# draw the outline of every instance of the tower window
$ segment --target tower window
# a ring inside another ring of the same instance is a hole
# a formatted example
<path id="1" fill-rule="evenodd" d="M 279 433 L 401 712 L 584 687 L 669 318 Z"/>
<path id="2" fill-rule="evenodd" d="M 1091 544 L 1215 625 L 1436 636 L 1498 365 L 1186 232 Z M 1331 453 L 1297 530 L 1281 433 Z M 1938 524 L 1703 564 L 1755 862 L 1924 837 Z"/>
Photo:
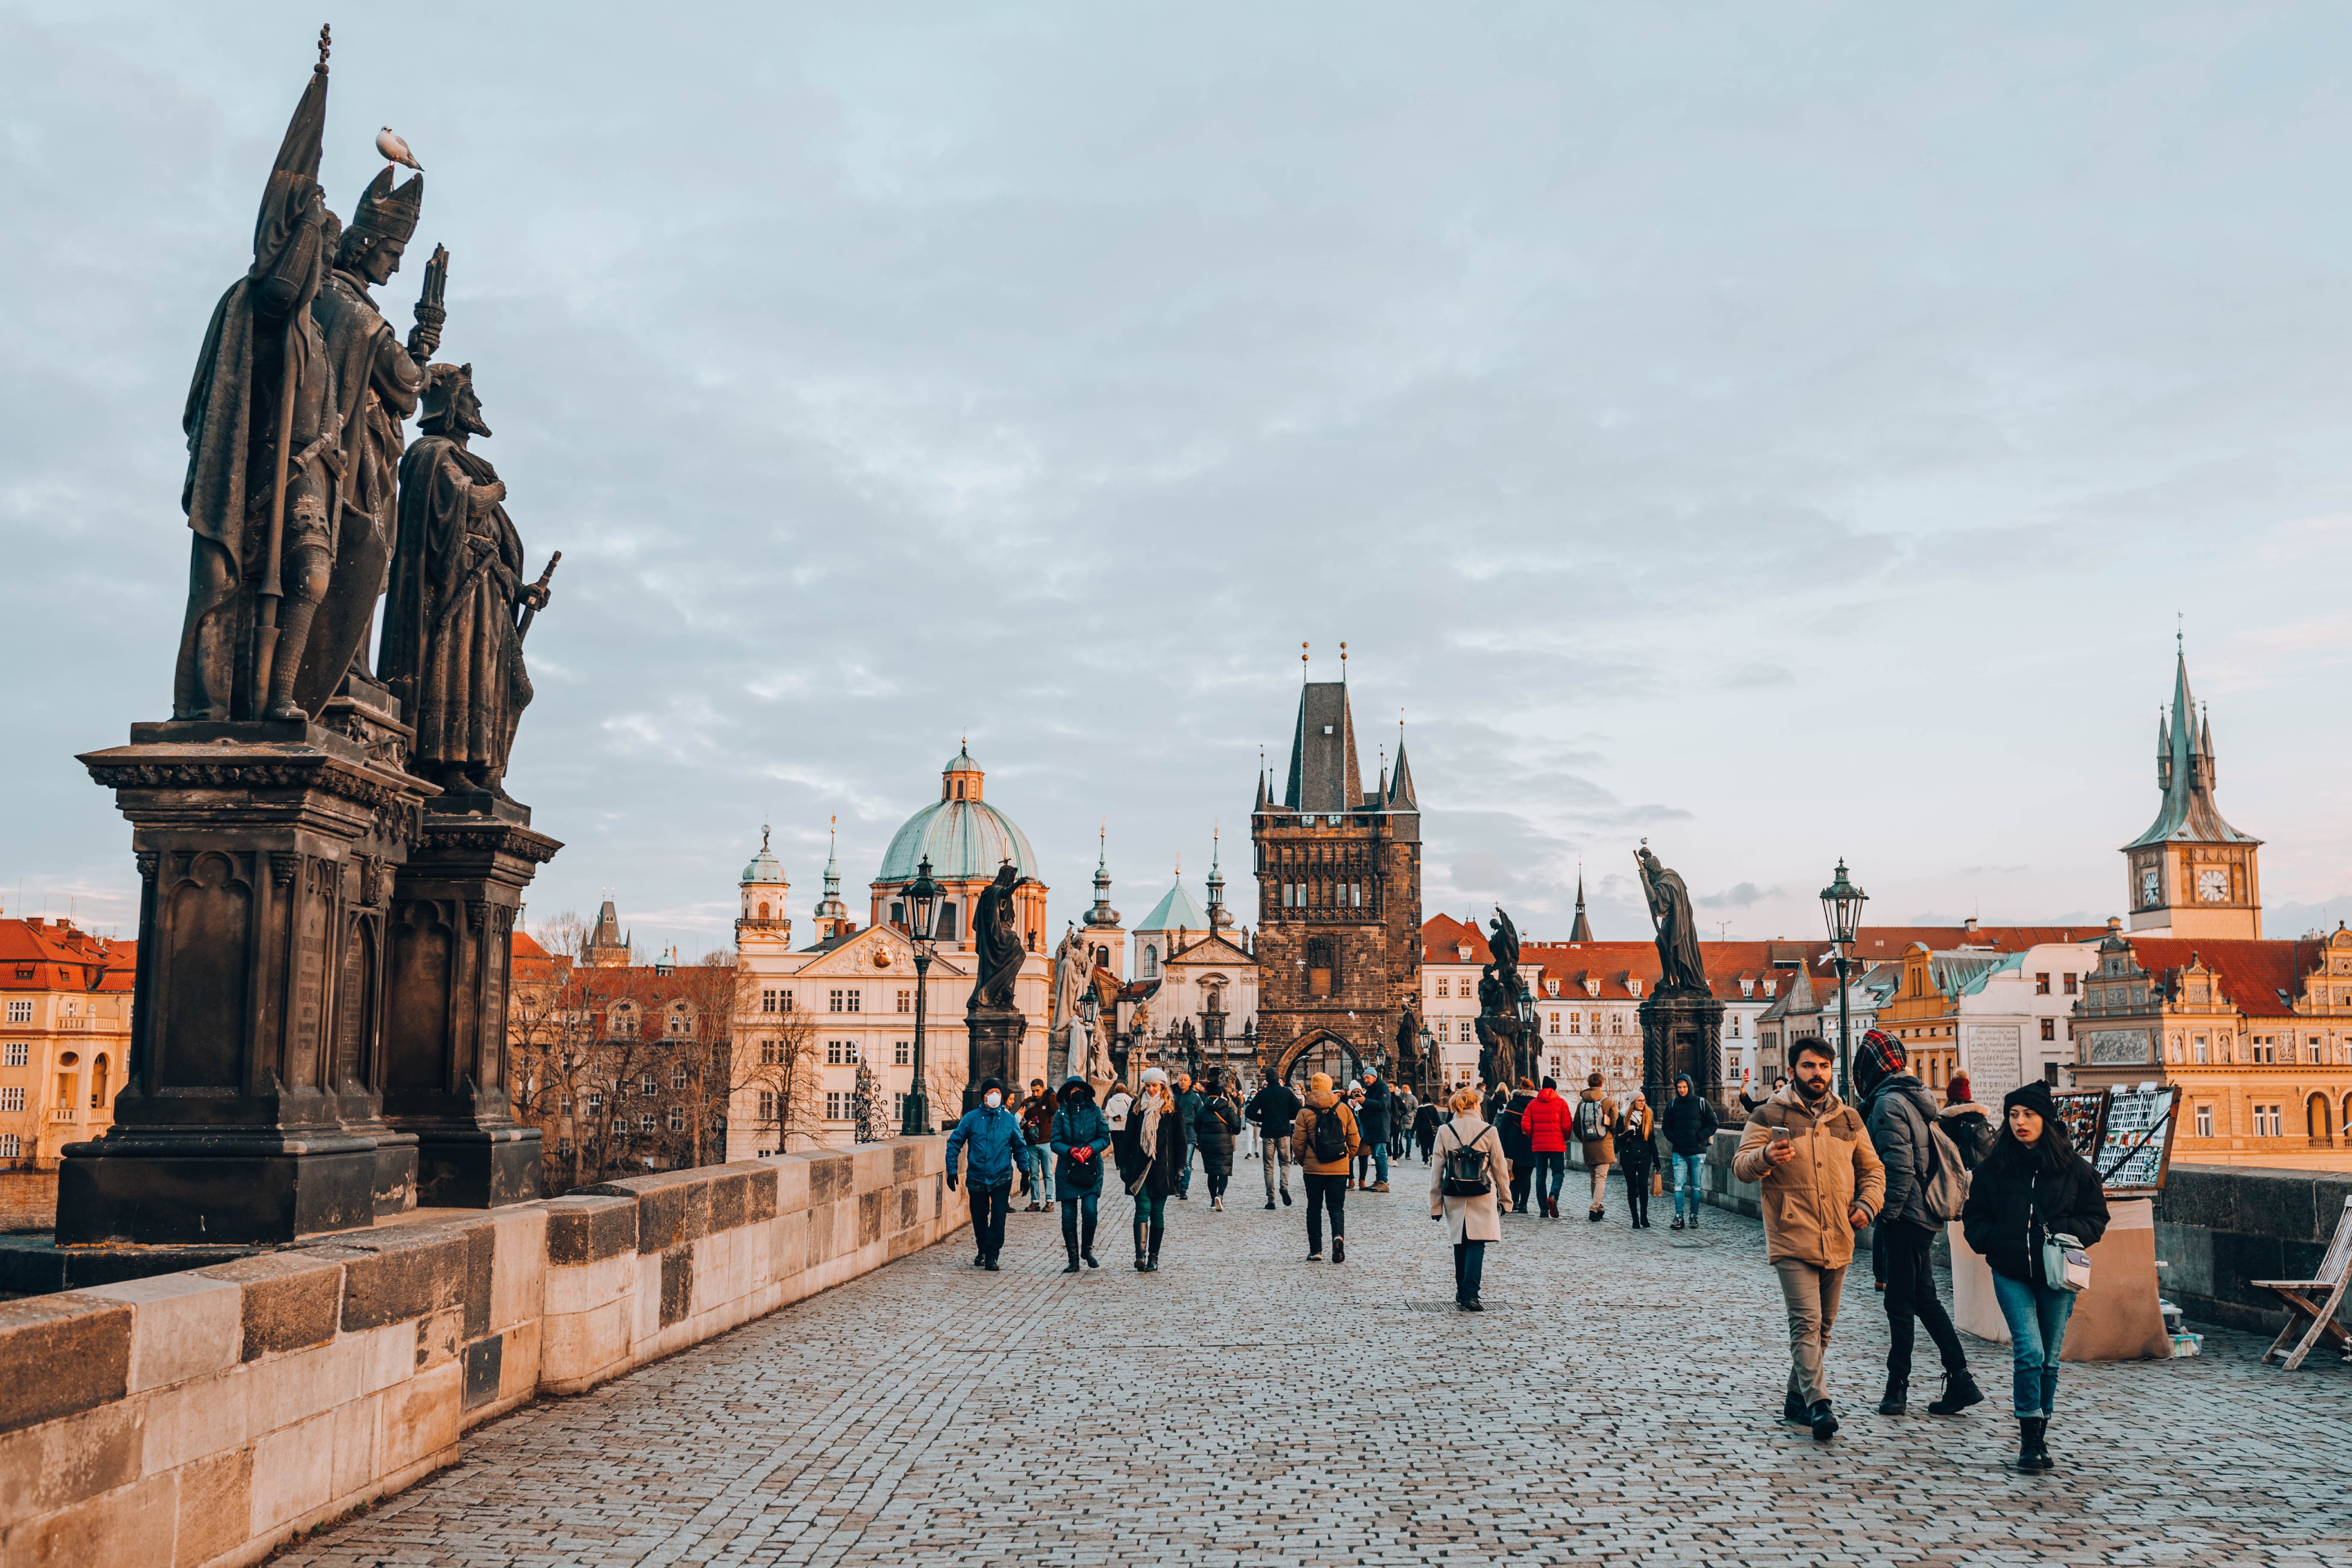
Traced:
<path id="1" fill-rule="evenodd" d="M 1328 997 L 1334 994 L 1338 981 L 1337 943 L 1331 937 L 1310 938 L 1307 943 L 1306 959 L 1308 995 L 1316 997 Z"/>

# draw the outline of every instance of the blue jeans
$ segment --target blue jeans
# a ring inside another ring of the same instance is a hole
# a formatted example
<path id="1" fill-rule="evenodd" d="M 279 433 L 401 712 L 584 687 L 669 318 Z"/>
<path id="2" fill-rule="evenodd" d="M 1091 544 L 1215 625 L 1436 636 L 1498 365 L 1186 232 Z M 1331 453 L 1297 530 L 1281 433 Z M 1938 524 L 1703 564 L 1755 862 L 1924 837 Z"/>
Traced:
<path id="1" fill-rule="evenodd" d="M 1535 1152 L 1537 1193 L 1545 1202 L 1555 1207 L 1564 1185 L 1567 1170 L 1566 1153 L 1563 1150 Z"/>
<path id="2" fill-rule="evenodd" d="M 1483 1241 L 1468 1241 L 1455 1244 L 1454 1247 L 1457 1284 L 1457 1302 L 1474 1301 L 1479 1299 L 1482 1282 L 1484 1252 L 1487 1244 Z"/>
<path id="3" fill-rule="evenodd" d="M 1050 1200 L 1052 1190 L 1048 1178 L 1053 1156 L 1050 1145 L 1024 1144 L 1024 1169 L 1030 1201 L 1043 1203 Z"/>
<path id="4" fill-rule="evenodd" d="M 2014 1413 L 2020 1418 L 2047 1417 L 2053 1415 L 2063 1341 L 2075 1300 L 2074 1292 L 2011 1279 L 1996 1271 L 1992 1276 L 1995 1295 L 2012 1340 Z"/>
<path id="5" fill-rule="evenodd" d="M 1175 1190 L 1180 1194 L 1188 1194 L 1193 1166 L 1194 1146 L 1188 1143 L 1181 1150 L 1181 1163 Z"/>
<path id="6" fill-rule="evenodd" d="M 1671 1157 L 1675 1215 L 1678 1220 L 1688 1215 L 1696 1217 L 1702 1202 L 1702 1182 L 1706 1155 L 1674 1153 Z"/>
<path id="7" fill-rule="evenodd" d="M 1387 1141 L 1384 1137 L 1368 1146 L 1373 1157 L 1375 1178 L 1378 1183 L 1384 1184 L 1389 1181 L 1390 1150 Z"/>

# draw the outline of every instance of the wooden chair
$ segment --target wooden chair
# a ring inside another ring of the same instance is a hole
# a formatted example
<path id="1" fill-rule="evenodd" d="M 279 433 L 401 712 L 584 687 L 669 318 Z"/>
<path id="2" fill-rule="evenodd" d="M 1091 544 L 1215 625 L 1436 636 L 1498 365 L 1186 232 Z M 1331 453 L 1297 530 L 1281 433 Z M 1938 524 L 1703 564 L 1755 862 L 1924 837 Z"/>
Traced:
<path id="1" fill-rule="evenodd" d="M 2334 1320 L 2352 1276 L 2352 1198 L 2347 1198 L 2333 1238 L 2317 1271 L 2319 1277 L 2309 1280 L 2253 1280 L 2248 1284 L 2274 1292 L 2287 1307 L 2289 1321 L 2262 1358 L 2266 1364 L 2299 1332 L 2302 1336 L 2284 1363 L 2286 1370 L 2298 1368 L 2323 1333 L 2352 1360 L 2352 1334 Z M 2325 1291 L 2324 1300 L 2315 1304 L 2314 1295 Z"/>

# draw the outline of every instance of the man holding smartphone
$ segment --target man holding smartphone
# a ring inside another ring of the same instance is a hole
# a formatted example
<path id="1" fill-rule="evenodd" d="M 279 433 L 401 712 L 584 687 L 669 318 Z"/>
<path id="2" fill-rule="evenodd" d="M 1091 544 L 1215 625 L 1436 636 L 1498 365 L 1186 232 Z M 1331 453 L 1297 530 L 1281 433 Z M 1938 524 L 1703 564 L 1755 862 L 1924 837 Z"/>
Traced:
<path id="1" fill-rule="evenodd" d="M 1768 1258 L 1780 1277 L 1788 1317 L 1791 1359 L 1782 1419 L 1811 1426 L 1815 1440 L 1826 1442 L 1839 1430 L 1828 1392 L 1824 1361 L 1857 1231 L 1870 1226 L 1883 1197 L 1885 1174 L 1861 1118 L 1832 1089 L 1832 1051 L 1822 1039 L 1808 1037 L 1792 1044 L 1794 1079 L 1750 1113 L 1732 1164 L 1737 1178 L 1760 1184 Z"/>

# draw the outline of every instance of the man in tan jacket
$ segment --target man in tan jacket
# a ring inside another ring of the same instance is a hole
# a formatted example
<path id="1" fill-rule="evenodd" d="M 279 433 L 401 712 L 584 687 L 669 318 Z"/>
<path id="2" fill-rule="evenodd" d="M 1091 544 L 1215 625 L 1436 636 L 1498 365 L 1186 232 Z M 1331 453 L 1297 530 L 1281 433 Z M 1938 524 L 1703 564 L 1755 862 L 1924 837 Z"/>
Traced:
<path id="1" fill-rule="evenodd" d="M 1831 1087 L 1832 1059 L 1830 1048 L 1818 1038 L 1803 1038 L 1792 1045 L 1794 1079 L 1751 1112 L 1731 1166 L 1737 1179 L 1760 1184 L 1768 1259 L 1779 1274 L 1787 1310 L 1792 1362 L 1782 1419 L 1811 1427 L 1816 1441 L 1828 1441 L 1839 1428 L 1827 1391 L 1823 1360 L 1858 1230 L 1869 1226 L 1884 1197 L 1885 1172 L 1860 1115 L 1840 1100 Z"/>
<path id="2" fill-rule="evenodd" d="M 1334 1090 L 1330 1075 L 1318 1072 L 1310 1077 L 1308 1093 L 1295 1122 L 1293 1139 L 1294 1159 L 1303 1169 L 1307 1195 L 1307 1220 L 1310 1247 L 1308 1261 L 1322 1261 L 1321 1213 L 1328 1207 L 1331 1224 L 1333 1263 L 1344 1263 L 1344 1209 L 1352 1158 L 1362 1150 L 1358 1127 L 1350 1108 Z"/>

